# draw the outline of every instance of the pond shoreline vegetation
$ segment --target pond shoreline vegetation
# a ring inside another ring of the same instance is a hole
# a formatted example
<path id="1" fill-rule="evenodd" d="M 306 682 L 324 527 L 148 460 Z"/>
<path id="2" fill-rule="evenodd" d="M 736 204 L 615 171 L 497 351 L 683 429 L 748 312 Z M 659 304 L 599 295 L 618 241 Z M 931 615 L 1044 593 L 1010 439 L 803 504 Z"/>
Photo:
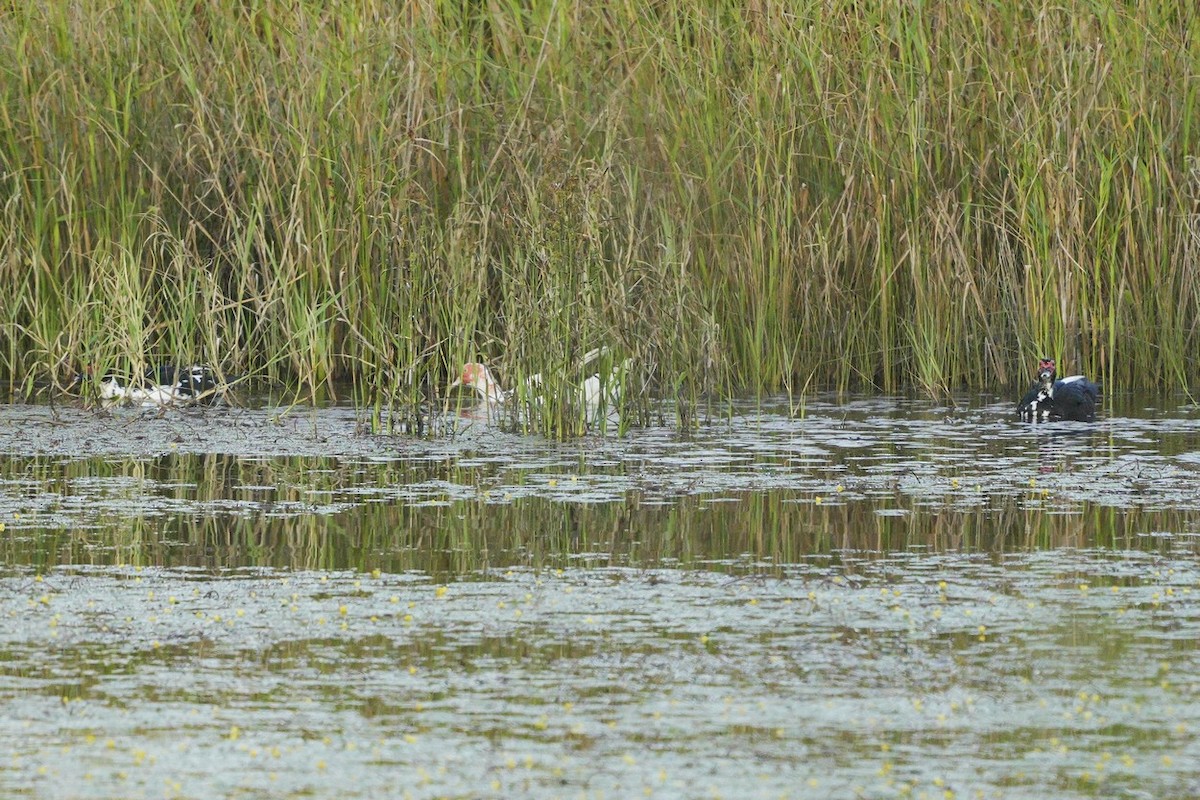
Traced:
<path id="1" fill-rule="evenodd" d="M 1195 67 L 1200 61 L 1200 18 L 1190 2 L 1153 0 L 1131 9 L 1115 2 L 866 4 L 844 0 L 784 4 L 632 0 L 620 4 L 411 2 L 399 14 L 388 4 L 261 3 L 228 5 L 136 0 L 121 4 L 15 4 L 0 12 L 0 278 L 8 289 L 0 298 L 0 379 L 15 393 L 70 382 L 83 365 L 137 370 L 161 354 L 320 396 L 349 381 L 355 403 L 376 413 L 437 402 L 464 362 L 484 361 L 514 387 L 532 374 L 566 375 L 583 354 L 602 344 L 637 366 L 640 393 L 674 400 L 682 418 L 718 398 L 781 391 L 798 397 L 817 389 L 934 392 L 1026 384 L 1028 363 L 1046 352 L 1116 388 L 1190 389 L 1200 372 L 1200 184 Z"/>

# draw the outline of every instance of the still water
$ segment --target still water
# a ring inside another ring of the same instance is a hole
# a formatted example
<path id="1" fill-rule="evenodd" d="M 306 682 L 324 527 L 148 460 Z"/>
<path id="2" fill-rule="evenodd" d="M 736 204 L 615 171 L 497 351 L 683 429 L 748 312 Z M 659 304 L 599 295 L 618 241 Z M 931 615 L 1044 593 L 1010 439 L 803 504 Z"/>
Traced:
<path id="1" fill-rule="evenodd" d="M 276 408 L 101 412 L 42 406 L 0 406 L 0 797 L 65 798 L 420 798 L 833 797 L 901 798 L 1190 797 L 1200 795 L 1200 480 L 1200 409 L 1186 401 L 1122 402 L 1097 423 L 1018 424 L 1008 398 L 970 397 L 951 407 L 904 399 L 814 399 L 798 410 L 781 403 L 744 405 L 683 435 L 667 426 L 559 443 L 503 431 L 482 418 L 451 416 L 432 438 L 370 435 L 352 408 Z"/>

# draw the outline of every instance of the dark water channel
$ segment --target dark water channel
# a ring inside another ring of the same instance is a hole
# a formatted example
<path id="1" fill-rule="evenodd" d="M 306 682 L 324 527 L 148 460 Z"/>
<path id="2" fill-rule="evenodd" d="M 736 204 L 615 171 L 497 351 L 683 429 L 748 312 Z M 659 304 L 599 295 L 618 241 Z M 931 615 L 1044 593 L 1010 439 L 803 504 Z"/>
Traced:
<path id="1" fill-rule="evenodd" d="M 685 435 L 666 427 L 556 444 L 455 416 L 444 434 L 429 439 L 366 434 L 352 408 L 285 408 L 99 412 L 42 406 L 0 406 L 0 797 L 91 798 L 514 798 L 1035 798 L 1200 796 L 1200 408 L 1185 401 L 1119 402 L 1096 424 L 1018 424 L 1008 398 L 964 398 L 957 407 L 920 400 L 827 398 L 793 416 L 785 404 L 746 405 Z"/>

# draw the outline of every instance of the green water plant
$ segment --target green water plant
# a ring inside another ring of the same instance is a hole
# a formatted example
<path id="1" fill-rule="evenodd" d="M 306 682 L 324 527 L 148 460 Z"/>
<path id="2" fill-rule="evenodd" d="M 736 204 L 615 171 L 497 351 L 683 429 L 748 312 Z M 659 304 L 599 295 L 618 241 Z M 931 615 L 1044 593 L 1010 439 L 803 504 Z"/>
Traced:
<path id="1" fill-rule="evenodd" d="M 728 395 L 823 389 L 945 390 L 1024 385 L 1030 362 L 1047 352 L 1115 387 L 1191 387 L 1198 376 L 1200 296 L 1196 103 L 1200 24 L 1191 3 L 1153 0 L 1133 9 L 1117 2 L 865 4 L 848 0 L 757 3 L 631 0 L 618 6 L 565 2 L 309 4 L 275 0 L 235 5 L 132 0 L 126 3 L 12 4 L 0 11 L 0 178 L 1 380 L 17 391 L 66 384 L 83 364 L 135 366 L 165 354 L 285 387 L 298 399 L 345 391 L 375 419 L 436 402 L 465 360 L 487 360 L 509 377 L 560 374 L 583 353 L 602 344 L 637 366 L 628 419 L 645 420 L 644 396 L 669 397 L 685 422 Z M 548 409 L 542 430 L 570 432 L 564 409 Z"/>

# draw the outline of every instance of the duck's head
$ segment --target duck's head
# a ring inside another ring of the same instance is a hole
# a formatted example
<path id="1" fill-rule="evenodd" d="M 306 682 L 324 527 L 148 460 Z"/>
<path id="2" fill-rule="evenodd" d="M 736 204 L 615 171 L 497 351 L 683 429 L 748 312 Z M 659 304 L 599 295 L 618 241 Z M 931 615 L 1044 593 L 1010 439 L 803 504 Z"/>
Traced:
<path id="1" fill-rule="evenodd" d="M 1037 377 L 1038 381 L 1044 385 L 1053 384 L 1056 376 L 1056 363 L 1054 359 L 1048 358 L 1042 358 L 1039 362 Z"/>
<path id="2" fill-rule="evenodd" d="M 471 387 L 483 400 L 498 402 L 504 397 L 498 383 L 487 366 L 478 362 L 470 362 L 464 365 L 460 377 L 450 384 L 449 390 L 462 386 Z"/>

